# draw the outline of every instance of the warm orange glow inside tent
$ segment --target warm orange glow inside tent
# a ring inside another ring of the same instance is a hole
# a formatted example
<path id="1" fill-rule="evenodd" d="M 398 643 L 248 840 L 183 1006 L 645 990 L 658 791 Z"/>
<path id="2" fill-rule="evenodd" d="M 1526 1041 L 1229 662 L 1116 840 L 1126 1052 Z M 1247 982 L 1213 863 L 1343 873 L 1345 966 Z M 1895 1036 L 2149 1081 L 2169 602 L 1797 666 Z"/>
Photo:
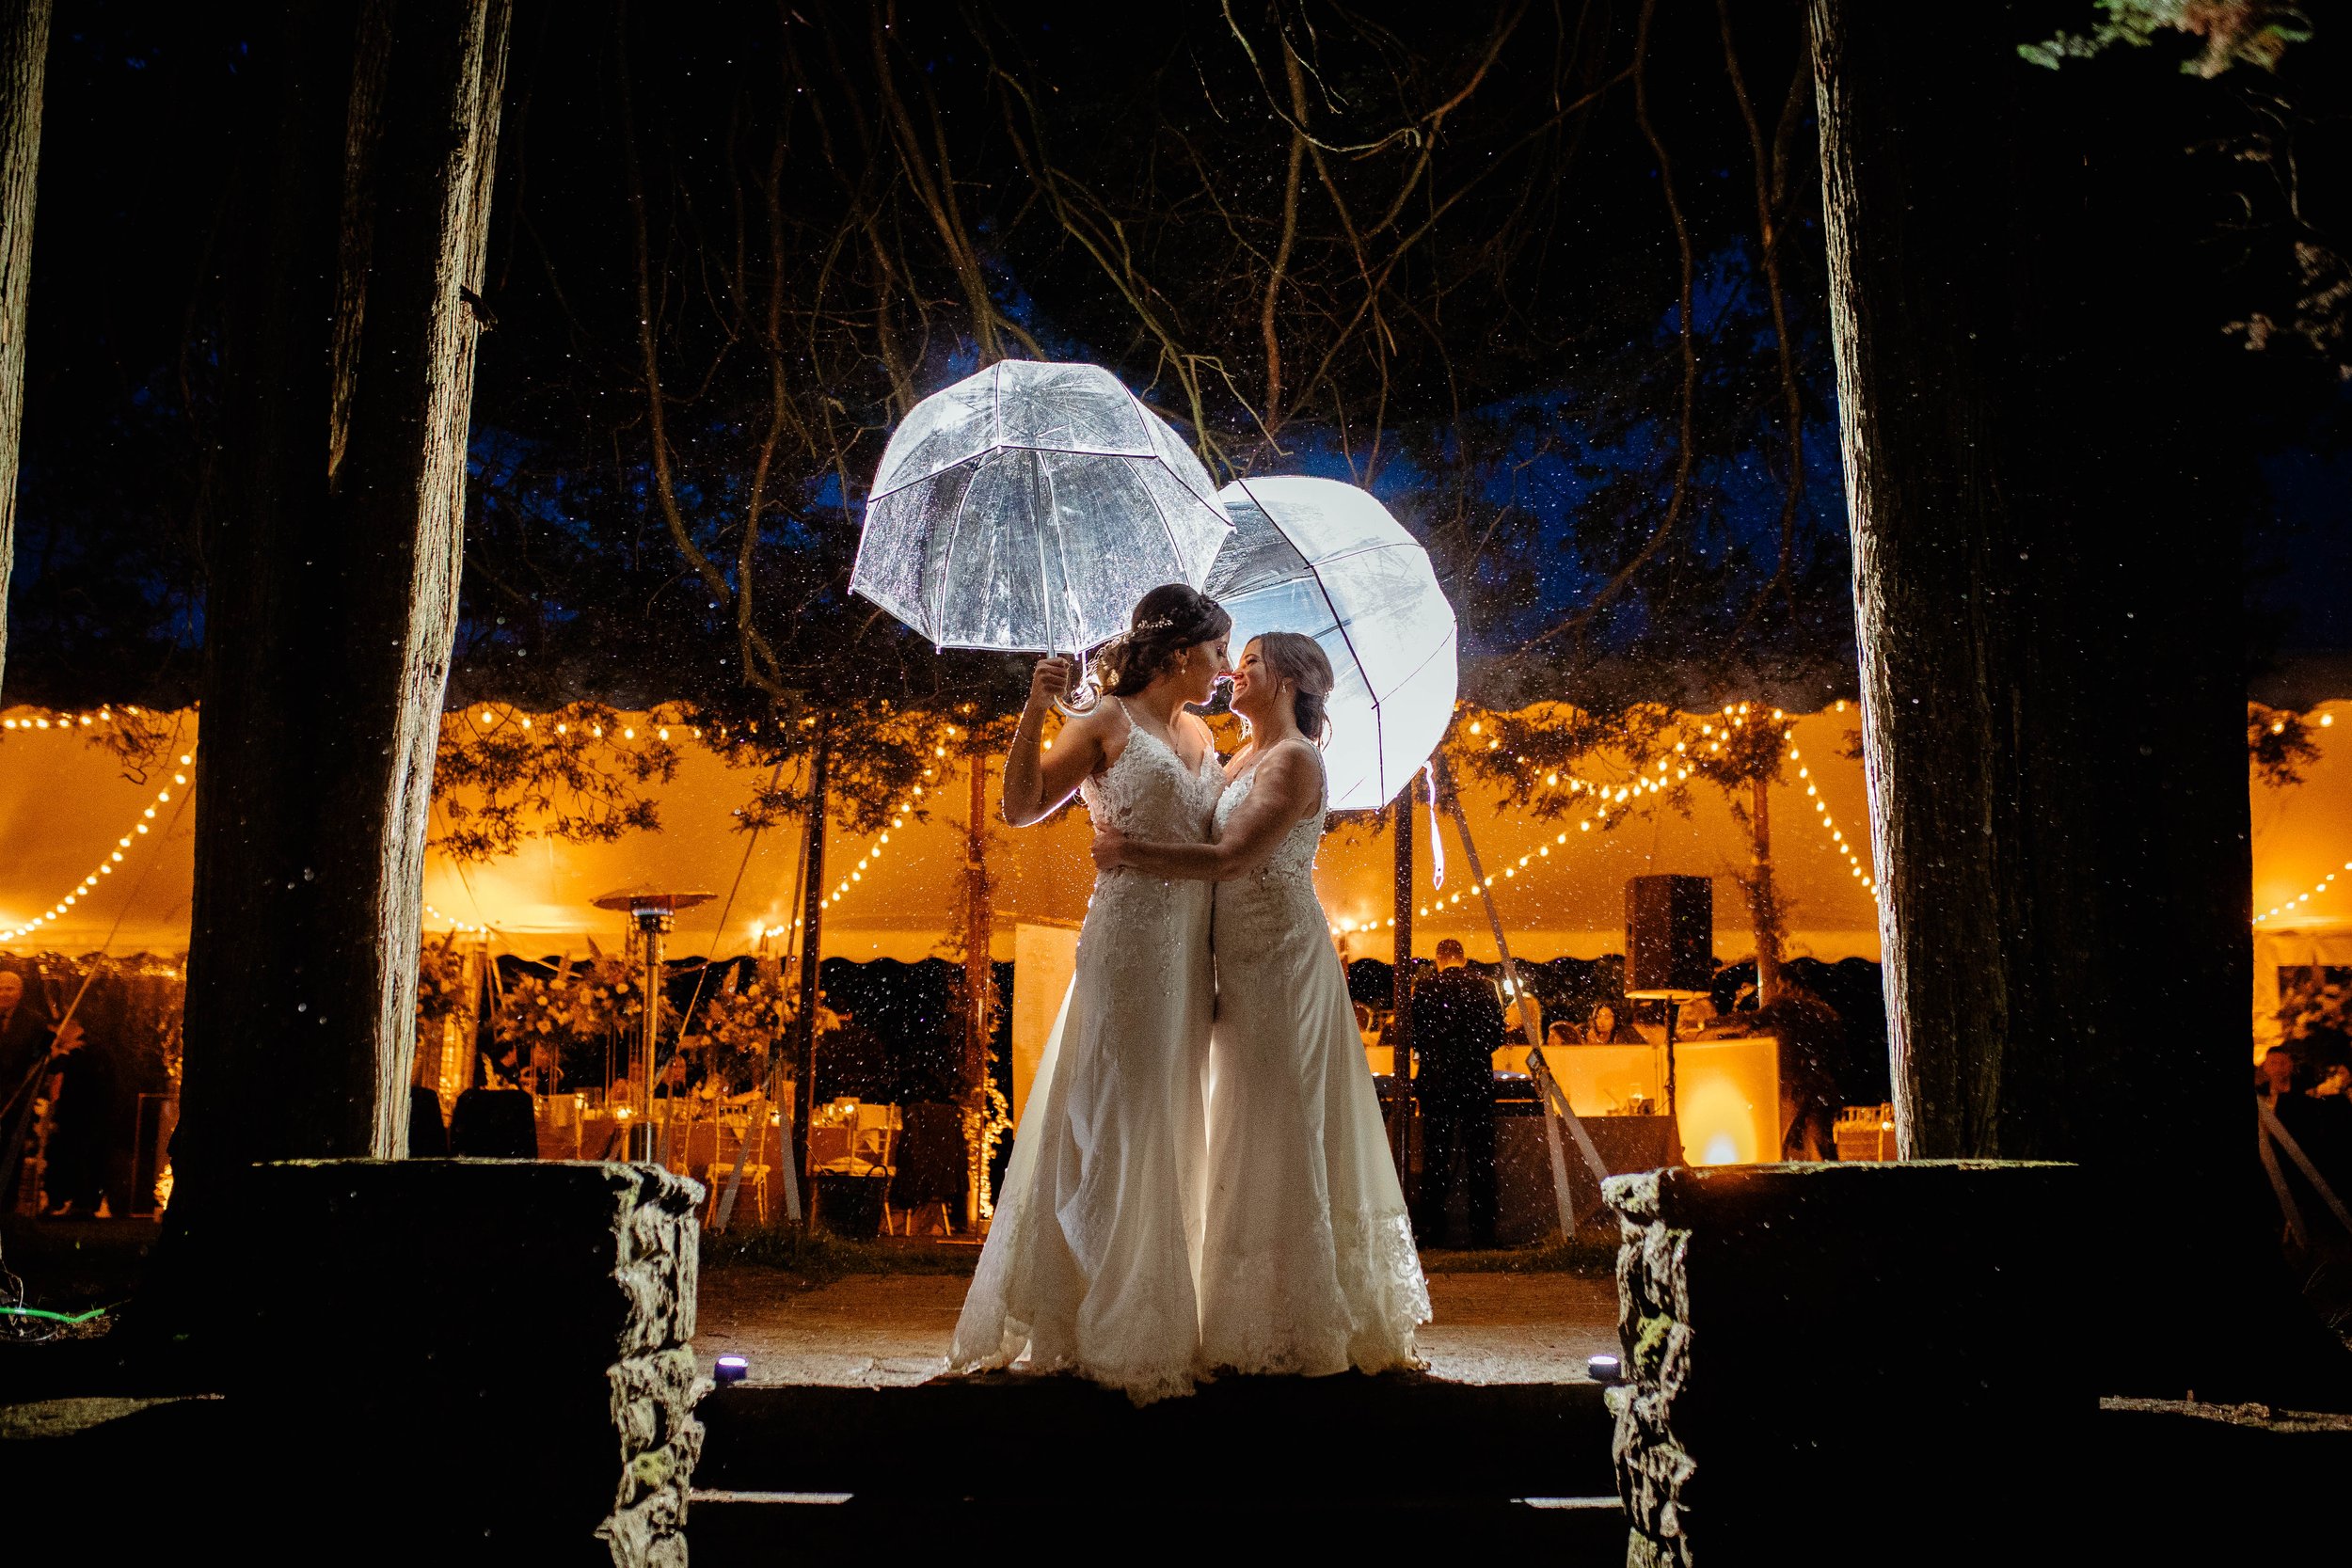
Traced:
<path id="1" fill-rule="evenodd" d="M 485 925 L 500 948 L 534 955 L 620 944 L 624 919 L 590 903 L 610 889 L 652 881 L 709 888 L 721 896 L 678 920 L 674 954 L 745 953 L 792 921 L 800 827 L 790 820 L 755 837 L 736 830 L 734 814 L 767 778 L 688 743 L 676 779 L 657 791 L 662 827 L 596 846 L 536 840 L 491 863 L 457 865 L 437 850 L 428 857 L 426 927 Z M 0 946 L 18 952 L 176 952 L 185 948 L 192 868 L 190 794 L 155 776 L 135 781 L 76 724 L 40 729 L 19 708 L 0 735 L 0 931 L 58 912 Z M 1504 804 L 1492 785 L 1465 779 L 1465 808 L 1518 957 L 1595 956 L 1621 949 L 1625 880 L 1651 871 L 1714 876 L 1718 958 L 1731 961 L 1753 951 L 1735 874 L 1748 864 L 1747 840 L 1717 791 L 1696 789 L 1689 816 L 1653 805 L 1609 831 L 1579 831 L 1577 814 L 1547 821 Z M 1857 716 L 1850 706 L 1789 720 L 1808 775 L 1773 791 L 1775 874 L 1788 911 L 1790 955 L 1879 957 L 1876 907 L 1840 846 L 1864 844 L 1868 831 L 1862 766 L 1843 754 Z M 2330 704 L 2313 716 L 2324 754 L 2296 787 L 2252 786 L 2255 911 L 2285 911 L 2256 927 L 2266 952 L 2339 944 L 2352 954 L 2352 748 L 2334 744 L 2338 730 L 2352 740 L 2352 705 Z M 916 959 L 939 948 L 962 867 L 966 789 L 952 776 L 925 797 L 930 817 L 881 836 L 832 832 L 827 885 L 852 884 L 825 914 L 826 956 Z M 1091 879 L 1086 815 L 1074 809 L 1050 824 L 1020 832 L 991 823 L 994 956 L 1014 958 L 1018 926 L 1073 927 L 1083 917 Z M 1353 818 L 1325 841 L 1317 885 L 1347 957 L 1385 957 L 1390 950 L 1391 847 L 1384 832 Z M 1475 958 L 1496 956 L 1459 843 L 1446 830 L 1447 885 L 1434 889 L 1427 814 L 1417 816 L 1416 951 L 1426 955 L 1442 937 L 1462 939 Z M 194 754 L 199 724 L 185 714 L 173 751 Z"/>

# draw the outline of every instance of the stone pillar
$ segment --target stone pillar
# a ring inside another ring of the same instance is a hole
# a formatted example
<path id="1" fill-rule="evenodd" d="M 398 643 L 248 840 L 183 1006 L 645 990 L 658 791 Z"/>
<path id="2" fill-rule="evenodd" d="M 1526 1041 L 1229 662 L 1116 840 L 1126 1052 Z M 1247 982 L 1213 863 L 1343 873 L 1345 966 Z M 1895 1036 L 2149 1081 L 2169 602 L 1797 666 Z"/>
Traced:
<path id="1" fill-rule="evenodd" d="M 257 1165 L 239 1235 L 229 1396 L 273 1450 L 254 1513 L 293 1524 L 322 1516 L 342 1538 L 396 1544 L 403 1555 L 488 1544 L 516 1561 L 683 1565 L 685 1504 L 703 1433 L 692 1408 L 705 1390 L 692 1352 L 700 1185 L 655 1166 L 578 1163 L 349 1160 Z"/>
<path id="2" fill-rule="evenodd" d="M 2084 1239 L 2076 1166 L 1935 1162 L 1667 1169 L 1610 1179 L 1603 1195 L 1620 1217 L 1619 1301 L 1627 1385 L 1609 1391 L 1618 1486 L 1627 1511 L 1632 1568 L 1792 1560 L 1839 1552 L 1842 1530 L 1867 1555 L 1884 1561 L 2042 1560 L 2049 1520 L 2069 1514 L 2067 1454 L 2097 1410 L 2087 1349 L 2106 1317 Z"/>

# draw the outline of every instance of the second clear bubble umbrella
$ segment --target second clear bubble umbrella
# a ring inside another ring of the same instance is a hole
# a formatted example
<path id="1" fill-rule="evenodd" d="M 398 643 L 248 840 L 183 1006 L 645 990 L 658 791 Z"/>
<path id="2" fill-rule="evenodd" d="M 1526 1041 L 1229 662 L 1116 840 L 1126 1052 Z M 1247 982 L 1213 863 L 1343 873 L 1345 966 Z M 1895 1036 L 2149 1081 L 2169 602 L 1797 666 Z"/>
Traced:
<path id="1" fill-rule="evenodd" d="M 1231 647 L 1237 661 L 1248 639 L 1265 631 L 1293 631 L 1314 637 L 1333 666 L 1337 684 L 1328 705 L 1330 734 L 1325 755 L 1331 810 L 1375 809 L 1391 800 L 1434 751 L 1452 717 L 1457 683 L 1456 624 L 1423 548 L 1367 491 L 1340 482 L 1302 476 L 1239 480 L 1218 493 L 1235 528 L 1209 576 L 1207 591 L 1233 615 Z"/>
<path id="2" fill-rule="evenodd" d="M 942 647 L 1081 654 L 1124 629 L 1134 603 L 1152 588 L 1178 580 L 1200 588 L 1231 527 L 1204 467 L 1173 431 L 1107 371 L 1090 364 L 1001 361 L 922 401 L 893 433 L 873 483 L 850 587 Z"/>

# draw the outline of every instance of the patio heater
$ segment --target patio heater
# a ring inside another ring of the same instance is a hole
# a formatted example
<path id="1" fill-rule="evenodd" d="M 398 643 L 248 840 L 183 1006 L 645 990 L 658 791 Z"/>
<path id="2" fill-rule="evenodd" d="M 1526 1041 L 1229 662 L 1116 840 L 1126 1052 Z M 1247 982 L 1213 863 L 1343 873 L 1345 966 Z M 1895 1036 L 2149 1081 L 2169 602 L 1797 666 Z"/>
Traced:
<path id="1" fill-rule="evenodd" d="M 714 895 L 700 891 L 663 891 L 643 884 L 593 899 L 594 907 L 628 913 L 642 937 L 645 967 L 644 1022 L 639 1040 L 631 1046 L 629 1081 L 635 1104 L 629 1107 L 632 1123 L 626 1137 L 625 1159 L 650 1162 L 658 1158 L 652 1116 L 653 1082 L 660 1022 L 664 936 L 672 928 L 677 911 L 710 901 Z"/>

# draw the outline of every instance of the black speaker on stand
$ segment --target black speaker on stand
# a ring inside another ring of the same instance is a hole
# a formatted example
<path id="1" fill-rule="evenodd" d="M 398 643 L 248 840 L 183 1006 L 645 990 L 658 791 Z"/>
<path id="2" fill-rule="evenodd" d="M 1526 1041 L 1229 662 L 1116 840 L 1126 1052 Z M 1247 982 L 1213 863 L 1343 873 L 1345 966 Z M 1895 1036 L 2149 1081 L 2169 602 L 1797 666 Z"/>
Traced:
<path id="1" fill-rule="evenodd" d="M 1708 877 L 1654 875 L 1629 878 L 1626 890 L 1625 994 L 1629 1000 L 1666 1001 L 1665 1114 L 1676 1114 L 1675 1034 L 1677 1005 L 1710 993 L 1716 967 L 1712 947 L 1712 879 Z"/>

